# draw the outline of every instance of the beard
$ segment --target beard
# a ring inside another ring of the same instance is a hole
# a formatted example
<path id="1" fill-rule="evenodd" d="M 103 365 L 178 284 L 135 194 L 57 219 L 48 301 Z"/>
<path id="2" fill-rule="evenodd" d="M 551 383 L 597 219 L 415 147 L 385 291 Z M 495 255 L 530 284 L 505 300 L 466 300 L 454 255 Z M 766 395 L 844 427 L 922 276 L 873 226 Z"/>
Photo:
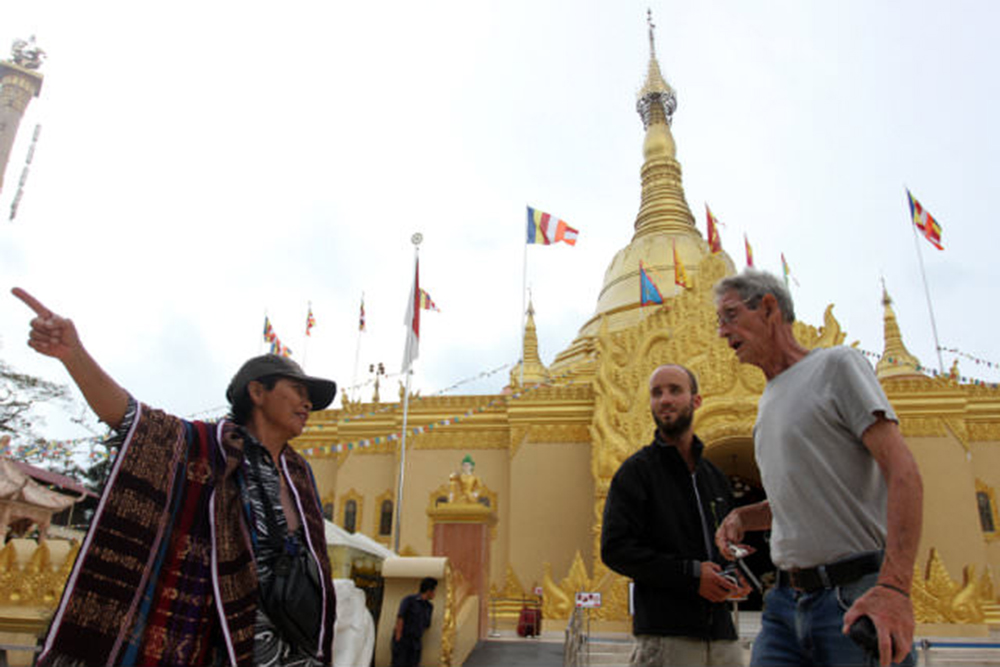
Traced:
<path id="1" fill-rule="evenodd" d="M 653 412 L 653 418 L 659 432 L 664 438 L 671 439 L 678 437 L 690 429 L 693 419 L 694 409 L 693 402 L 685 408 L 680 410 L 675 418 L 671 421 L 661 419 Z"/>

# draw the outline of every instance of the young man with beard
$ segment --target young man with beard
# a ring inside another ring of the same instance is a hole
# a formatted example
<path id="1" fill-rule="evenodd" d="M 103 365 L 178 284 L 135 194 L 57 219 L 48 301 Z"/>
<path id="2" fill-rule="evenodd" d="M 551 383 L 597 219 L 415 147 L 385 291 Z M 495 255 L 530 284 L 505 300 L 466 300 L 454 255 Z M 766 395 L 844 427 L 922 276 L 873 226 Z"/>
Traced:
<path id="1" fill-rule="evenodd" d="M 694 412 L 701 404 L 696 375 L 681 365 L 659 366 L 650 377 L 650 406 L 657 428 L 652 442 L 628 458 L 613 477 L 605 505 L 601 541 L 601 558 L 609 568 L 634 580 L 634 607 L 633 632 L 637 642 L 631 658 L 632 666 L 685 665 L 743 665 L 742 652 L 726 601 L 749 592 L 745 585 L 734 583 L 722 574 L 722 558 L 712 540 L 715 530 L 734 505 L 727 477 L 703 456 L 704 445 L 691 429 Z"/>

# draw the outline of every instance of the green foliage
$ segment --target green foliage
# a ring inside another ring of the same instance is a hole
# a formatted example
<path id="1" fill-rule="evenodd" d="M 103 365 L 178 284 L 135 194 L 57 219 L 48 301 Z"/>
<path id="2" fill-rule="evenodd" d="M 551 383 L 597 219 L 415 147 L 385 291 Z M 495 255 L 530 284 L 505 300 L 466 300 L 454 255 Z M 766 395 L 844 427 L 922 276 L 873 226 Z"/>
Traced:
<path id="1" fill-rule="evenodd" d="M 36 406 L 41 403 L 56 403 L 68 407 L 71 402 L 69 391 L 66 386 L 58 384 L 16 371 L 0 359 L 0 435 L 9 434 L 14 438 L 26 441 L 36 441 L 41 438 L 36 431 L 37 427 L 44 425 L 44 418 L 36 412 Z"/>

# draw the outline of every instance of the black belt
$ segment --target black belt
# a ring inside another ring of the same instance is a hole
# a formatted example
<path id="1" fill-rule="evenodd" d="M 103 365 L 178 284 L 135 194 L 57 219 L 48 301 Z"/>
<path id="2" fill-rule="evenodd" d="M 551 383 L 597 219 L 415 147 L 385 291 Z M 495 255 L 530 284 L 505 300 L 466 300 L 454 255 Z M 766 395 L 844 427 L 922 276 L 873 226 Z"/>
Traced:
<path id="1" fill-rule="evenodd" d="M 878 572 L 881 566 L 882 558 L 882 552 L 868 552 L 859 555 L 831 563 L 810 568 L 786 570 L 778 570 L 778 585 L 786 585 L 806 592 L 848 584 L 868 574 Z"/>

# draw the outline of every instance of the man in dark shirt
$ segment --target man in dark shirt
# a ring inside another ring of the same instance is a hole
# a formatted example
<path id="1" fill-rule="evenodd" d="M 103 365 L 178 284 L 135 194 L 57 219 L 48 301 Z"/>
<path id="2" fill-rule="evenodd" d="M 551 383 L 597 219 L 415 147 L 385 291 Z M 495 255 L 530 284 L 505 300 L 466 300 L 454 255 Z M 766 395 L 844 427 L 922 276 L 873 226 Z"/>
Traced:
<path id="1" fill-rule="evenodd" d="M 422 635 L 431 624 L 433 609 L 432 603 L 438 582 L 433 577 L 426 577 L 421 581 L 419 593 L 406 596 L 400 604 L 392 644 L 392 667 L 417 667 L 420 663 Z"/>
<path id="2" fill-rule="evenodd" d="M 678 364 L 658 367 L 650 378 L 650 407 L 657 427 L 653 442 L 627 458 L 613 477 L 605 505 L 601 541 L 601 558 L 609 568 L 634 580 L 634 607 L 633 632 L 637 640 L 630 665 L 646 667 L 675 664 L 692 665 L 742 665 L 743 657 L 726 600 L 749 592 L 741 580 L 723 577 L 720 556 L 712 538 L 716 528 L 734 504 L 728 481 L 722 472 L 702 456 L 704 445 L 692 431 L 693 412 L 702 404 L 695 375 Z"/>

